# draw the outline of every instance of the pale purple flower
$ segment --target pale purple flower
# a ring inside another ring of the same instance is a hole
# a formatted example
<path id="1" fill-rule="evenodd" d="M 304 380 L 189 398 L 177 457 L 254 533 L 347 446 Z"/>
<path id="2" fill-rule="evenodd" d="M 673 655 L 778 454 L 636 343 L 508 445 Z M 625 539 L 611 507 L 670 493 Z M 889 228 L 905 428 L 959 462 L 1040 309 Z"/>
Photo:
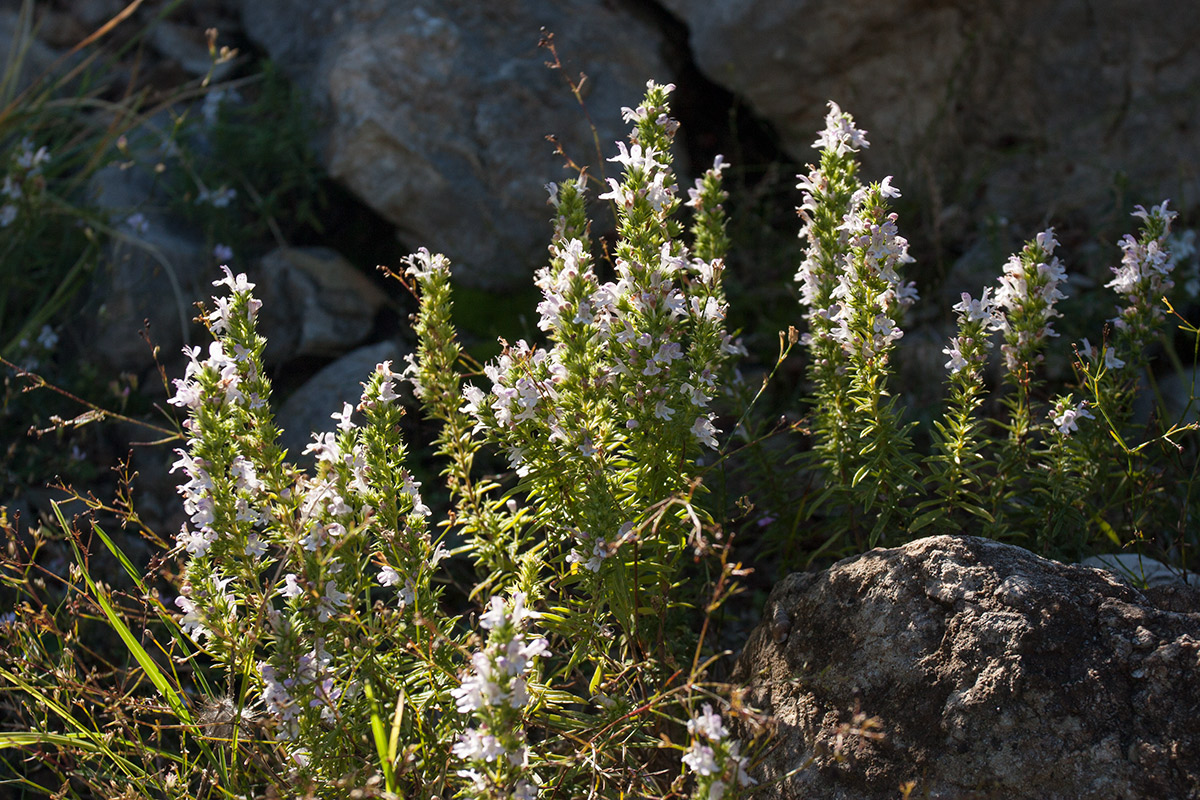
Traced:
<path id="1" fill-rule="evenodd" d="M 522 778 L 513 789 L 512 800 L 536 800 L 539 791 L 536 785 Z"/>
<path id="2" fill-rule="evenodd" d="M 202 399 L 202 390 L 200 385 L 196 382 L 183 379 L 174 379 L 173 383 L 177 389 L 175 395 L 168 399 L 168 403 L 177 406 L 199 409 Z"/>
<path id="3" fill-rule="evenodd" d="M 210 527 L 206 526 L 201 527 L 196 530 L 188 530 L 186 524 L 181 527 L 177 541 L 188 553 L 194 556 L 201 556 L 208 552 L 211 546 L 217 540 L 217 532 Z"/>
<path id="4" fill-rule="evenodd" d="M 300 540 L 305 550 L 310 552 L 314 552 L 323 547 L 328 540 L 326 530 L 326 526 L 318 522 L 312 525 L 305 537 Z"/>
<path id="5" fill-rule="evenodd" d="M 324 596 L 321 598 L 318 609 L 318 620 L 326 623 L 339 609 L 345 608 L 348 595 L 338 590 L 334 580 L 330 580 L 326 583 Z"/>
<path id="6" fill-rule="evenodd" d="M 294 724 L 299 714 L 299 706 L 285 685 L 286 681 L 280 681 L 273 666 L 263 661 L 259 666 L 259 670 L 264 686 L 261 696 L 264 703 L 270 711 L 277 715 L 287 726 L 284 730 L 293 736 L 296 732 Z"/>
<path id="7" fill-rule="evenodd" d="M 952 341 L 951 347 L 942 349 L 943 353 L 950 356 L 950 360 L 945 364 L 945 368 L 949 369 L 955 375 L 970 364 L 961 351 L 961 345 L 957 338 Z"/>
<path id="8" fill-rule="evenodd" d="M 508 695 L 493 676 L 492 666 L 486 653 L 478 651 L 472 655 L 473 671 L 464 678 L 459 688 L 452 690 L 452 695 L 456 700 L 456 707 L 460 713 L 467 713 L 481 709 L 489 705 L 496 705 L 506 699 Z"/>
<path id="9" fill-rule="evenodd" d="M 724 739 L 728 734 L 720 714 L 713 711 L 712 706 L 706 703 L 703 707 L 700 715 L 689 720 L 687 727 L 690 734 L 702 736 L 714 742 Z"/>
<path id="10" fill-rule="evenodd" d="M 313 453 L 318 462 L 322 461 L 333 464 L 337 463 L 340 457 L 335 434 L 329 432 L 313 434 L 314 441 L 305 447 L 303 454 Z"/>
<path id="11" fill-rule="evenodd" d="M 44 349 L 51 352 L 56 346 L 59 340 L 59 336 L 54 331 L 52 327 L 48 325 L 43 325 L 36 339 L 37 343 Z"/>
<path id="12" fill-rule="evenodd" d="M 40 165 L 49 161 L 51 157 L 47 147 L 43 146 L 34 151 L 32 141 L 27 138 L 22 140 L 22 151 L 16 160 L 17 165 L 22 169 L 27 170 L 32 174 L 37 174 L 40 170 Z"/>

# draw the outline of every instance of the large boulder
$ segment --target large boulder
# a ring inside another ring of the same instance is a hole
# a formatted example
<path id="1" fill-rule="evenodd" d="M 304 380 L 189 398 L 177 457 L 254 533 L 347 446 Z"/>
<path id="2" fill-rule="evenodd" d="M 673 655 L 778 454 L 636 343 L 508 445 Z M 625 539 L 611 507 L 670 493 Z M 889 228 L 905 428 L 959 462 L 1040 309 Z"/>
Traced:
<path id="1" fill-rule="evenodd" d="M 583 93 L 606 158 L 626 132 L 619 108 L 639 104 L 648 78 L 666 83 L 673 76 L 662 55 L 663 39 L 654 27 L 624 6 L 595 0 L 522 0 L 485 4 L 472 0 L 410 0 L 388 3 L 371 0 L 287 0 L 279 2 L 242 1 L 244 28 L 310 96 L 323 117 L 321 150 L 329 173 L 396 226 L 405 243 L 446 253 L 455 263 L 455 278 L 473 285 L 494 288 L 524 284 L 545 259 L 550 230 L 544 183 L 569 177 L 545 135 L 556 134 L 568 154 L 580 164 L 598 164 L 590 122 L 563 80 L 568 76 L 545 67 L 550 53 L 537 47 L 541 28 L 551 31 L 571 76 L 587 72 Z"/>
<path id="2" fill-rule="evenodd" d="M 702 72 L 743 99 L 778 131 L 785 150 L 803 163 L 816 159 L 811 147 L 829 99 L 835 100 L 870 132 L 871 150 L 864 154 L 865 174 L 875 179 L 893 173 L 908 197 L 922 205 L 928 233 L 945 244 L 971 232 L 971 221 L 1010 220 L 1024 239 L 1050 219 L 1059 224 L 1082 217 L 1094 225 L 1097 215 L 1133 202 L 1152 203 L 1171 196 L 1179 203 L 1195 203 L 1200 189 L 1200 59 L 1190 56 L 1200 32 L 1200 13 L 1180 13 L 1181 5 L 1168 0 L 1061 3 L 1021 0 L 981 3 L 916 0 L 882 3 L 871 0 L 753 0 L 714 3 L 661 0 L 689 29 L 691 52 Z"/>
<path id="3" fill-rule="evenodd" d="M 376 315 L 388 302 L 387 294 L 335 250 L 323 247 L 284 247 L 271 251 L 260 260 L 258 297 L 263 303 L 258 319 L 260 333 L 267 339 L 263 360 L 270 365 L 284 364 L 296 357 L 338 357 L 347 353 L 366 339 L 374 327 Z"/>
<path id="4" fill-rule="evenodd" d="M 138 332 L 148 322 L 151 338 L 171 367 L 180 364 L 182 347 L 207 341 L 194 321 L 196 300 L 206 301 L 213 294 L 212 281 L 219 276 L 215 257 L 207 252 L 201 232 L 173 215 L 154 167 L 162 153 L 138 152 L 130 163 L 108 165 L 92 175 L 91 184 L 95 207 L 109 218 L 116 233 L 105 251 L 103 262 L 91 279 L 89 305 L 77 321 L 81 328 L 80 340 L 88 342 L 89 355 L 114 372 L 142 373 L 154 367 L 151 350 Z"/>
<path id="5" fill-rule="evenodd" d="M 733 677 L 748 688 L 751 702 L 775 717 L 777 740 L 758 768 L 759 781 L 779 779 L 771 797 L 835 800 L 898 798 L 902 784 L 915 782 L 914 798 L 1200 798 L 1200 591 L 1183 585 L 1139 591 L 1106 571 L 1045 560 L 1017 547 L 979 538 L 939 536 L 847 559 L 820 573 L 792 574 L 776 587 L 766 606 L 765 621 L 752 633 Z"/>

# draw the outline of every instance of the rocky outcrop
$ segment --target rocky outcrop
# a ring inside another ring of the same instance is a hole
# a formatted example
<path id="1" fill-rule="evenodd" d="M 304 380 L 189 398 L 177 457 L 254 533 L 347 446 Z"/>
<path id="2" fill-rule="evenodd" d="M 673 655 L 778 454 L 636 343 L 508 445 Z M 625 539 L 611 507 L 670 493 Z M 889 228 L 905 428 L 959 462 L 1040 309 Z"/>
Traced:
<path id="1" fill-rule="evenodd" d="M 897 798 L 904 783 L 914 782 L 913 798 L 1200 798 L 1200 592 L 1183 585 L 1139 591 L 1104 571 L 1041 559 L 1020 548 L 978 538 L 940 536 L 847 559 L 822 572 L 791 575 L 777 586 L 739 661 L 734 679 L 748 688 L 750 702 L 774 716 L 778 737 L 757 769 L 760 781 L 778 780 L 771 797 L 846 800 Z"/>
<path id="2" fill-rule="evenodd" d="M 285 364 L 297 356 L 338 357 L 362 343 L 373 330 L 376 315 L 388 302 L 387 294 L 335 250 L 323 247 L 277 248 L 266 255 L 260 261 L 258 298 L 264 303 L 258 319 L 260 333 L 268 340 L 263 356 L 268 364 Z"/>
<path id="3" fill-rule="evenodd" d="M 550 230 L 544 183 L 569 177 L 545 135 L 556 134 L 569 155 L 583 165 L 599 163 L 588 119 L 564 83 L 564 74 L 546 68 L 548 53 L 537 46 L 541 27 L 552 31 L 568 70 L 587 73 L 584 94 L 605 157 L 627 130 L 619 115 L 621 106 L 637 106 L 648 78 L 667 83 L 672 76 L 661 54 L 662 37 L 650 24 L 616 4 L 587 0 L 519 0 L 503 3 L 452 0 L 395 2 L 329 0 L 243 1 L 244 29 L 309 93 L 323 118 L 323 158 L 331 175 L 396 226 L 406 244 L 446 253 L 455 264 L 456 279 L 480 287 L 524 285 L 544 259 Z"/>
<path id="4" fill-rule="evenodd" d="M 1011 220 L 1025 239 L 1048 219 L 1060 224 L 1081 213 L 1090 223 L 1117 198 L 1118 212 L 1133 202 L 1151 203 L 1167 197 L 1193 204 L 1200 188 L 1200 60 L 1190 56 L 1200 32 L 1200 14 L 1180 12 L 1177 3 L 1101 0 L 1085 3 L 1048 3 L 1026 0 L 979 3 L 915 0 L 881 3 L 870 0 L 745 0 L 717 3 L 662 0 L 689 28 L 691 53 L 702 72 L 741 98 L 777 129 L 786 152 L 805 163 L 814 159 L 811 145 L 829 99 L 836 100 L 870 132 L 871 150 L 864 154 L 865 174 L 873 179 L 894 173 L 907 197 L 923 206 L 927 233 L 944 242 L 958 240 L 989 218 Z"/>

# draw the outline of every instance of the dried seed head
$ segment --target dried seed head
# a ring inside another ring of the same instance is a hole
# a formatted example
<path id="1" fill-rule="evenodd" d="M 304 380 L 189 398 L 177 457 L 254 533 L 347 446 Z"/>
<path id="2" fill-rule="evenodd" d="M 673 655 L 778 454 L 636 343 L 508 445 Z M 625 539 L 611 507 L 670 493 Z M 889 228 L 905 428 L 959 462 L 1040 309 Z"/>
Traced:
<path id="1" fill-rule="evenodd" d="M 238 709 L 231 696 L 218 696 L 205 698 L 201 706 L 198 721 L 202 736 L 207 739 L 222 741 L 233 741 L 236 727 L 238 740 L 250 740 L 259 737 L 261 724 L 257 712 L 248 708 Z"/>

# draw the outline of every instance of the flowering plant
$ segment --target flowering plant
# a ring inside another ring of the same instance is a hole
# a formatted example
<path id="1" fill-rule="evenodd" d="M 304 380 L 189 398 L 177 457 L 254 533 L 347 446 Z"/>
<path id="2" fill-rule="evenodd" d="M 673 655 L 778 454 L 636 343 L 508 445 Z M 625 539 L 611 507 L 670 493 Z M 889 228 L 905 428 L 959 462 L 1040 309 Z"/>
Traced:
<path id="1" fill-rule="evenodd" d="M 754 713 L 711 679 L 710 617 L 737 589 L 742 570 L 704 502 L 706 472 L 724 457 L 715 407 L 742 346 L 726 329 L 724 274 L 727 236 L 720 156 L 682 199 L 672 169 L 671 87 L 650 83 L 641 106 L 623 111 L 634 130 L 613 159 L 622 175 L 602 182 L 618 231 L 610 263 L 598 262 L 587 217 L 587 173 L 548 188 L 554 213 L 548 264 L 536 273 L 540 342 L 504 342 L 496 360 L 479 366 L 463 353 L 453 322 L 451 268 L 447 258 L 420 249 L 396 276 L 418 294 L 417 349 L 406 365 L 381 362 L 306 449 L 316 468 L 304 471 L 279 447 L 253 282 L 225 267 L 212 308 L 200 318 L 214 338 L 207 348 L 193 347 L 169 402 L 188 413 L 175 463 L 186 516 L 171 553 L 184 563 L 174 613 L 94 523 L 91 531 L 124 564 L 136 590 L 124 606 L 85 567 L 63 580 L 73 597 L 71 630 L 53 628 L 55 613 L 14 613 L 0 628 L 23 660 L 0 659 L 0 676 L 28 698 L 31 731 L 0 732 L 0 745 L 55 753 L 50 769 L 99 796 L 119 796 L 133 780 L 145 794 L 167 797 L 267 796 L 425 798 L 641 797 L 719 799 L 757 791 L 739 734 L 755 730 Z M 854 155 L 869 143 L 852 118 L 833 103 L 819 139 L 820 163 L 800 179 L 805 257 L 796 277 L 805 309 L 813 467 L 824 484 L 804 513 L 860 546 L 976 523 L 992 536 L 1025 537 L 1047 552 L 1094 526 L 1116 538 L 1141 529 L 1158 487 L 1144 460 L 1147 444 L 1130 447 L 1133 393 L 1162 315 L 1154 300 L 1170 283 L 1167 204 L 1136 212 L 1144 223 L 1140 238 L 1127 237 L 1112 287 L 1124 300 L 1100 349 L 1083 340 L 1070 393 L 1050 395 L 1040 370 L 1067 277 L 1053 230 L 1039 233 L 1005 264 L 999 283 L 956 304 L 957 330 L 946 346 L 949 397 L 926 456 L 892 386 L 904 314 L 918 294 L 902 272 L 912 260 L 889 202 L 900 195 L 890 178 L 863 186 Z M 434 423 L 447 503 L 427 502 L 402 436 L 406 384 Z M 78 668 L 72 648 L 44 643 L 76 641 L 89 617 L 116 632 L 135 665 Z M 1005 371 L 998 415 L 988 418 L 988 359 L 997 333 Z M 1 561 L 7 582 L 28 585 L 36 548 L 23 565 Z M 95 689 L 100 674 L 120 677 L 120 696 Z M 481 465 L 498 456 L 511 472 L 491 475 Z M 799 337 L 781 334 L 781 360 Z M 685 205 L 692 211 L 688 234 L 678 217 Z M 1157 438 L 1172 445 L 1177 425 Z"/>
<path id="2" fill-rule="evenodd" d="M 405 275 L 420 292 L 419 348 L 402 372 L 382 362 L 364 384 L 359 401 L 334 414 L 332 430 L 313 434 L 316 473 L 301 472 L 278 448 L 252 282 L 227 268 L 205 322 L 215 339 L 206 351 L 194 347 L 170 403 L 187 410 L 188 445 L 175 464 L 189 521 L 177 535 L 177 551 L 186 558 L 179 625 L 227 677 L 239 711 L 261 706 L 265 740 L 240 743 L 324 794 L 361 775 L 368 753 L 387 791 L 428 796 L 456 790 L 464 797 L 536 797 L 544 787 L 627 785 L 645 795 L 672 782 L 662 758 L 648 755 L 644 766 L 617 757 L 602 743 L 619 736 L 623 747 L 655 751 L 662 728 L 652 717 L 687 704 L 704 671 L 695 658 L 686 684 L 667 686 L 679 663 L 703 642 L 675 630 L 699 596 L 681 590 L 684 554 L 709 555 L 712 520 L 693 503 L 704 454 L 718 446 L 710 403 L 736 345 L 724 328 L 722 166 L 719 160 L 691 192 L 694 248 L 683 244 L 670 152 L 669 86 L 650 85 L 642 106 L 624 111 L 635 131 L 616 157 L 624 176 L 608 180 L 620 236 L 612 281 L 600 282 L 593 265 L 585 208 L 586 177 L 549 187 L 555 215 L 550 264 L 536 275 L 544 297 L 537 311 L 549 345 L 509 344 L 483 371 L 491 387 L 465 383 L 451 313 L 449 261 L 423 250 L 410 257 Z M 409 381 L 427 414 L 443 424 L 437 449 L 446 459 L 452 514 L 435 529 L 400 438 L 400 381 Z M 446 613 L 438 576 L 449 553 L 468 555 L 480 571 L 475 594 L 491 594 L 478 623 L 489 633 L 481 646 L 463 619 Z M 487 445 L 504 452 L 520 482 L 500 496 L 501 485 L 474 475 L 474 457 Z M 562 738 L 588 744 L 593 769 L 585 770 L 557 745 Z M 708 797 L 720 797 L 707 761 L 694 768 Z M 721 739 L 720 758 L 744 765 L 736 744 Z M 721 557 L 722 575 L 738 571 Z M 389 732 L 383 708 L 394 708 Z"/>
<path id="3" fill-rule="evenodd" d="M 897 269 L 911 260 L 885 199 L 900 196 L 889 178 L 866 187 L 858 181 L 855 153 L 868 146 L 866 134 L 833 102 L 816 147 L 821 151 L 820 164 L 800 177 L 802 236 L 809 245 L 797 277 L 808 330 L 802 340 L 809 353 L 808 377 L 814 388 L 811 419 L 815 460 L 826 477 L 823 499 L 834 537 L 866 530 L 858 545 L 905 539 L 928 526 L 958 532 L 973 518 L 984 535 L 1032 540 L 1041 552 L 1082 551 L 1091 525 L 1112 539 L 1119 528 L 1137 532 L 1145 478 L 1125 441 L 1136 384 L 1164 316 L 1157 301 L 1170 287 L 1171 258 L 1166 245 L 1172 217 L 1166 202 L 1148 211 L 1139 206 L 1134 215 L 1144 221 L 1141 238 L 1126 236 L 1121 245 L 1124 256 L 1110 284 L 1126 301 L 1112 321 L 1115 337 L 1098 352 L 1085 338 L 1078 348 L 1076 392 L 1046 398 L 1040 369 L 1068 278 L 1053 229 L 1039 233 L 1005 263 L 998 287 L 985 287 L 977 300 L 964 291 L 957 306 L 957 333 L 946 348 L 949 394 L 943 417 L 934 421 L 933 452 L 921 460 L 913 450 L 911 430 L 888 387 L 890 360 L 900 331 L 900 312 L 917 298 L 912 283 L 903 281 Z M 992 423 L 983 416 L 988 359 L 994 333 L 1001 333 L 1004 374 L 1003 415 Z M 1176 425 L 1161 434 L 1164 443 L 1193 425 Z M 1093 408 L 1102 411 L 1107 428 L 1097 428 Z M 1114 455 L 1124 468 L 1112 469 Z"/>

